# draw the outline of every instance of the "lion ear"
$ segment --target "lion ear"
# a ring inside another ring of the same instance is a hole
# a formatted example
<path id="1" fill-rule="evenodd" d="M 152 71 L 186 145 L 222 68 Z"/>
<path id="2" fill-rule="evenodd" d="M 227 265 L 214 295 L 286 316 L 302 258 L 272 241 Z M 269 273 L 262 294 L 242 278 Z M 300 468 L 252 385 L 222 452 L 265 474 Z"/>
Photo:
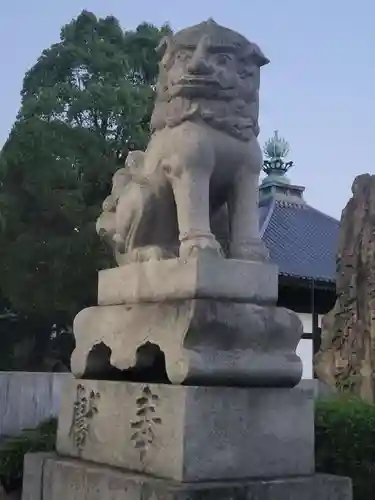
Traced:
<path id="1" fill-rule="evenodd" d="M 253 45 L 254 55 L 256 61 L 259 67 L 261 67 L 271 62 L 270 61 L 265 55 L 258 45 L 254 43 Z"/>
<path id="2" fill-rule="evenodd" d="M 244 59 L 248 61 L 253 61 L 259 67 L 261 67 L 269 63 L 270 61 L 264 54 L 263 52 L 257 44 L 251 42 L 251 46 L 246 50 L 246 53 Z"/>
<path id="3" fill-rule="evenodd" d="M 159 44 L 156 48 L 156 51 L 158 55 L 162 58 L 170 47 L 172 42 L 171 37 L 169 36 L 164 36 L 161 40 Z"/>

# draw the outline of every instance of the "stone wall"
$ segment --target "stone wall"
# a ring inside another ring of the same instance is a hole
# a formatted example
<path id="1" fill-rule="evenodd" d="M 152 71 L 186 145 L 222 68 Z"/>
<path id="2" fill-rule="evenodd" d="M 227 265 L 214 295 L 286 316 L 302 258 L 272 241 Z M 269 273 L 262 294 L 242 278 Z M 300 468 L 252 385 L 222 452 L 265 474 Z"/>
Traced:
<path id="1" fill-rule="evenodd" d="M 71 377 L 71 374 L 61 373 L 39 373 L 17 372 L 0 372 L 0 435 L 11 435 L 19 433 L 23 428 L 35 428 L 41 421 L 52 416 L 57 416 L 59 408 L 61 390 L 61 386 L 66 377 Z"/>

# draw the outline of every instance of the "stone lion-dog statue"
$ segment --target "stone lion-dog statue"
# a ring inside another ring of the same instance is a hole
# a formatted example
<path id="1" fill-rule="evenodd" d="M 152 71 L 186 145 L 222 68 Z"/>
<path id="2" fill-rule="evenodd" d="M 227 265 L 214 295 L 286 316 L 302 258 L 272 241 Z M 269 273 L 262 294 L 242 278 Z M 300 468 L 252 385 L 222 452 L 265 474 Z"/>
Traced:
<path id="1" fill-rule="evenodd" d="M 267 258 L 267 252 L 260 239 L 258 224 L 258 183 L 263 160 L 258 135 L 260 68 L 269 62 L 258 46 L 237 33 L 209 20 L 163 39 L 158 48 L 161 58 L 156 93 L 156 101 L 151 120 L 151 138 L 145 152 L 135 151 L 129 153 L 125 166 L 114 174 L 112 192 L 103 204 L 103 212 L 97 222 L 97 231 L 113 248 L 118 266 L 129 262 L 176 257 L 187 258 L 198 249 L 206 249 L 223 256 L 222 247 L 213 233 L 212 226 L 224 207 L 229 239 L 227 256 L 234 259 L 263 260 Z"/>

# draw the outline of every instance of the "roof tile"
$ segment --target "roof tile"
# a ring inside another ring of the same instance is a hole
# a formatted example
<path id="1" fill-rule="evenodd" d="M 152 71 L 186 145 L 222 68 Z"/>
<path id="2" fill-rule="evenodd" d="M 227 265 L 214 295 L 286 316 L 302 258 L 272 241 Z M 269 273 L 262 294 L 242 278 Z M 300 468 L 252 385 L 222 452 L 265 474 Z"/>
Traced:
<path id="1" fill-rule="evenodd" d="M 270 203 L 259 207 L 260 226 L 264 241 L 270 252 L 271 259 L 278 265 L 280 274 L 288 275 L 303 278 L 312 278 L 318 281 L 335 281 L 336 265 L 336 254 L 340 222 L 308 205 L 298 205 L 277 201 L 271 201 Z"/>

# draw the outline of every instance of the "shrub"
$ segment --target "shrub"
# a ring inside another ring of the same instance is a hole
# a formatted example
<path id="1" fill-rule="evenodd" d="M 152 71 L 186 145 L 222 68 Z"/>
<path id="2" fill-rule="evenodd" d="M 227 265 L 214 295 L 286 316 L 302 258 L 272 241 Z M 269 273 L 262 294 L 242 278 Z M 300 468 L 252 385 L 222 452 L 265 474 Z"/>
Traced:
<path id="1" fill-rule="evenodd" d="M 372 497 L 375 485 L 375 406 L 364 402 L 352 396 L 343 395 L 317 402 L 315 422 L 316 446 L 316 463 L 317 471 L 345 476 L 353 479 L 354 500 L 364 500 Z"/>
<path id="2" fill-rule="evenodd" d="M 31 452 L 44 452 L 53 451 L 55 447 L 57 428 L 57 421 L 54 417 L 43 422 L 36 429 L 25 429 L 20 435 L 2 438 L 0 444 L 0 482 L 8 492 L 22 487 L 23 468 L 24 454 Z"/>

